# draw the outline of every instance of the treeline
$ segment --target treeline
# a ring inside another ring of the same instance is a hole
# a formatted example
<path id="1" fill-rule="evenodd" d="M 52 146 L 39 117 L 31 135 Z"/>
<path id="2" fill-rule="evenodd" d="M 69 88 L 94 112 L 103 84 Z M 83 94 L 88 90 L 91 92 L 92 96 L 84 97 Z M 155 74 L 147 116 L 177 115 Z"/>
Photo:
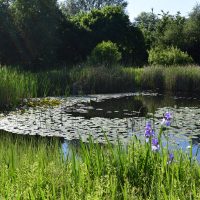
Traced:
<path id="1" fill-rule="evenodd" d="M 85 61 L 90 54 L 93 48 L 100 42 L 109 40 L 116 43 L 122 55 L 121 63 L 129 63 L 142 64 L 147 58 L 144 40 L 142 32 L 130 22 L 127 14 L 125 13 L 122 0 L 121 6 L 108 6 L 102 5 L 101 9 L 92 9 L 93 4 L 86 10 L 80 10 L 75 16 L 70 12 L 66 13 L 66 6 L 60 6 L 56 0 L 18 0 L 10 1 L 0 0 L 0 63 L 7 65 L 18 65 L 33 69 L 48 67 L 58 65 L 70 65 Z M 86 11 L 91 10 L 90 12 Z"/>
<path id="2" fill-rule="evenodd" d="M 200 63 L 200 59 L 199 55 L 200 51 L 200 7 L 198 4 L 190 14 L 189 18 L 182 17 L 179 13 L 174 16 L 163 12 L 160 16 L 153 13 L 142 13 L 135 19 L 134 23 L 131 23 L 125 9 L 128 3 L 123 0 L 104 0 L 106 1 L 96 0 L 92 1 L 88 0 L 79 1 L 75 0 L 66 0 L 63 4 L 59 4 L 57 0 L 0 0 L 0 64 L 3 65 L 23 66 L 25 68 L 35 70 L 65 65 L 70 66 L 87 61 L 93 49 L 100 43 L 104 41 L 111 41 L 117 45 L 117 49 L 120 53 L 120 63 L 124 65 L 142 65 L 148 63 L 148 51 L 156 47 L 163 48 L 167 48 L 172 46 L 188 53 L 196 63 Z"/>
<path id="3" fill-rule="evenodd" d="M 167 12 L 161 11 L 161 14 L 155 14 L 152 9 L 152 12 L 142 12 L 135 20 L 135 26 L 139 27 L 142 32 L 143 32 L 145 40 L 146 48 L 147 50 L 154 49 L 158 49 L 159 51 L 164 49 L 168 49 L 171 47 L 175 47 L 171 49 L 173 51 L 174 48 L 177 48 L 182 51 L 187 53 L 191 56 L 195 63 L 200 64 L 200 8 L 200 4 L 197 4 L 190 13 L 188 17 L 181 16 L 181 13 L 179 12 L 175 15 L 171 15 Z"/>

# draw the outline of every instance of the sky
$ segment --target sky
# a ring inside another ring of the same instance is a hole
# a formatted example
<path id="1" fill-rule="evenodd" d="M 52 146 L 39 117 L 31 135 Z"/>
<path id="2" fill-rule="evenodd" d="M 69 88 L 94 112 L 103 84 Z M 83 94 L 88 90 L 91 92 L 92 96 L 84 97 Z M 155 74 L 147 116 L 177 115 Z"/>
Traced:
<path id="1" fill-rule="evenodd" d="M 156 14 L 160 13 L 161 10 L 168 11 L 171 13 L 169 14 L 176 14 L 178 10 L 179 11 L 181 12 L 181 15 L 185 16 L 189 15 L 188 14 L 197 3 L 200 3 L 200 0 L 127 0 L 128 2 L 127 12 L 128 12 L 131 22 L 136 17 L 143 11 L 147 12 L 151 12 L 152 7 L 154 9 L 154 13 Z"/>

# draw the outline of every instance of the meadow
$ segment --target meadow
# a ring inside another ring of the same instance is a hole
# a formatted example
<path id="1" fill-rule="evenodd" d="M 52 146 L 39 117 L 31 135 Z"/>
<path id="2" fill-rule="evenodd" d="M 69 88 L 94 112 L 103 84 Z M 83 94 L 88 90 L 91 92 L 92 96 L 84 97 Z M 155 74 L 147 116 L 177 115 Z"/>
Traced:
<path id="1" fill-rule="evenodd" d="M 141 143 L 141 141 L 134 137 L 126 147 L 120 143 L 113 145 L 109 143 L 102 145 L 96 143 L 91 139 L 89 143 L 85 144 L 81 142 L 75 146 L 69 146 L 69 154 L 63 153 L 62 144 L 62 140 L 58 138 L 48 138 L 14 135 L 1 131 L 0 150 L 0 169 L 0 190 L 1 198 L 11 199 L 75 199 L 158 199 L 162 200 L 173 199 L 200 199 L 200 167 L 198 162 L 192 157 L 190 152 L 174 151 L 174 159 L 169 162 L 169 153 L 167 149 L 162 147 L 158 153 L 151 150 L 151 144 L 145 143 Z"/>

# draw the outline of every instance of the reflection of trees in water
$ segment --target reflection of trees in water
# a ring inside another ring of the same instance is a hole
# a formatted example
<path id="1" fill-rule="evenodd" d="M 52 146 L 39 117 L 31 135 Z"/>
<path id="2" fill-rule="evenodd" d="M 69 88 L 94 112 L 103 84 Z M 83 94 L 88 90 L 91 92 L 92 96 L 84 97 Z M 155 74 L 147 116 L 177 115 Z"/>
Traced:
<path id="1" fill-rule="evenodd" d="M 155 112 L 157 108 L 168 107 L 179 107 L 181 106 L 186 107 L 184 106 L 191 107 L 200 105 L 198 99 L 193 99 L 190 97 L 175 97 L 170 94 L 148 95 L 144 95 L 140 94 L 142 95 L 120 97 L 118 98 L 112 98 L 103 100 L 99 102 L 95 101 L 91 101 L 90 103 L 86 103 L 84 108 L 87 112 L 82 113 L 75 109 L 74 108 L 75 111 L 70 113 L 74 116 L 82 116 L 88 119 L 92 118 L 93 117 L 116 118 L 124 118 L 128 117 L 135 116 L 139 117 L 146 116 L 149 111 L 149 113 L 153 113 Z M 92 107 L 95 109 L 87 109 L 87 107 Z"/>
<path id="2" fill-rule="evenodd" d="M 176 104 L 175 100 L 171 96 L 165 95 L 158 95 L 154 96 L 146 95 L 140 95 L 135 97 L 138 98 L 136 99 L 141 100 L 141 101 L 145 108 L 146 107 L 148 111 L 148 112 L 153 113 L 154 113 L 157 108 L 165 107 L 170 106 L 170 107 L 174 107 Z"/>
<path id="3" fill-rule="evenodd" d="M 87 110 L 87 107 L 92 107 L 95 109 L 90 109 L 89 108 L 88 113 L 73 112 L 71 114 L 74 116 L 82 116 L 86 118 L 98 117 L 111 118 L 124 118 L 132 116 L 144 116 L 147 114 L 147 110 L 143 103 L 140 99 L 136 99 L 135 96 L 125 96 L 127 97 L 113 98 L 107 99 L 100 102 L 92 101 L 89 103 L 85 104 Z"/>
<path id="4" fill-rule="evenodd" d="M 145 108 L 146 107 L 148 111 L 149 112 L 154 113 L 157 108 L 168 107 L 191 107 L 198 106 L 199 108 L 199 99 L 186 96 L 182 97 L 176 97 L 171 94 L 161 94 L 153 96 L 147 95 L 140 95 L 135 97 L 136 99 L 141 101 Z"/>

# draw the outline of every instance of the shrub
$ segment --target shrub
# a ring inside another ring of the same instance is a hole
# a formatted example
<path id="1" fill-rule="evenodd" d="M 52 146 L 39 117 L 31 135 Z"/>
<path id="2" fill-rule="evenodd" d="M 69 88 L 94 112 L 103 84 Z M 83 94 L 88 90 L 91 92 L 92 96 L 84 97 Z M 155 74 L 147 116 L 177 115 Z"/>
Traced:
<path id="1" fill-rule="evenodd" d="M 118 63 L 120 61 L 121 57 L 121 53 L 120 53 L 116 44 L 111 42 L 112 41 L 106 41 L 108 42 L 102 41 L 104 42 L 99 43 L 93 50 L 89 59 L 92 64 L 98 66 L 98 65 L 102 65 L 106 67 L 111 67 Z"/>
<path id="2" fill-rule="evenodd" d="M 173 47 L 169 47 L 165 49 L 160 48 L 156 47 L 158 48 L 154 48 L 149 51 L 149 56 L 148 60 L 149 64 L 154 65 L 184 65 L 189 64 L 193 62 L 193 60 L 186 52 L 182 52 L 180 49 Z"/>

